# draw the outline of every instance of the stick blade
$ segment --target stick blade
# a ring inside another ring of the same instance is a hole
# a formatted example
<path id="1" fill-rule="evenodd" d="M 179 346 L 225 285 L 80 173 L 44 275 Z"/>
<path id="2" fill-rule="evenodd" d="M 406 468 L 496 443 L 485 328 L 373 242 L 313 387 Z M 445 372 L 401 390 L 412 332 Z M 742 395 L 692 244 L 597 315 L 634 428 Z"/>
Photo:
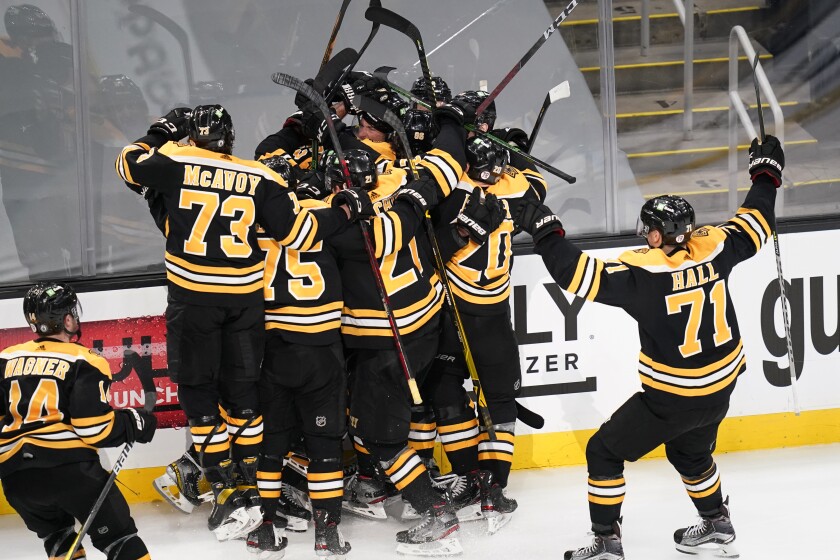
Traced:
<path id="1" fill-rule="evenodd" d="M 383 7 L 371 6 L 365 11 L 365 17 L 368 21 L 389 27 L 408 36 L 416 41 L 420 38 L 419 30 L 415 25 L 405 18 L 394 12 Z"/>
<path id="2" fill-rule="evenodd" d="M 566 80 L 556 86 L 549 91 L 549 95 L 550 103 L 553 103 L 561 99 L 564 99 L 570 97 L 570 86 L 568 80 Z"/>

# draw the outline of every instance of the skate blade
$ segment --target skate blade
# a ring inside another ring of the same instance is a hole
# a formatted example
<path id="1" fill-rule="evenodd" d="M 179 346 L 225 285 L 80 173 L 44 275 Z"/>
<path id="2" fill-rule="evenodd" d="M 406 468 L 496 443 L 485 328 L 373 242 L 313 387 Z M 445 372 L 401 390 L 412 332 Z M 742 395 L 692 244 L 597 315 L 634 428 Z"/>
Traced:
<path id="1" fill-rule="evenodd" d="M 462 554 L 463 550 L 459 539 L 453 537 L 450 537 L 426 543 L 397 543 L 396 552 L 403 555 L 412 556 L 430 557 L 453 556 Z"/>
<path id="2" fill-rule="evenodd" d="M 481 511 L 480 502 L 475 504 L 471 504 L 460 509 L 456 513 L 459 522 L 467 522 L 478 521 L 484 519 L 484 516 Z"/>
<path id="3" fill-rule="evenodd" d="M 494 512 L 484 516 L 487 520 L 487 531 L 488 535 L 492 535 L 499 531 L 503 527 L 508 524 L 511 518 L 510 514 Z"/>
<path id="4" fill-rule="evenodd" d="M 287 523 L 286 530 L 291 532 L 302 533 L 308 531 L 308 520 L 304 518 L 297 517 L 291 516 L 287 516 L 278 512 L 278 516 L 283 517 Z"/>
<path id="5" fill-rule="evenodd" d="M 178 489 L 177 485 L 170 476 L 165 474 L 153 480 L 153 486 L 158 493 L 163 497 L 166 502 L 184 514 L 191 514 L 195 505 L 182 495 Z"/>
<path id="6" fill-rule="evenodd" d="M 420 515 L 410 504 L 406 502 L 402 502 L 402 510 L 400 514 L 400 521 L 411 521 L 415 520 L 420 519 Z"/>
<path id="7" fill-rule="evenodd" d="M 240 507 L 231 513 L 225 521 L 225 522 L 215 529 L 212 530 L 219 542 L 241 538 L 247 538 L 248 534 L 259 526 L 262 522 L 262 515 L 257 521 L 250 515 L 245 507 Z"/>
<path id="8" fill-rule="evenodd" d="M 700 556 L 707 558 L 739 558 L 739 552 L 733 543 L 726 544 L 712 543 L 707 543 L 699 546 L 688 546 L 677 544 L 675 546 L 678 551 L 685 554 Z"/>
<path id="9" fill-rule="evenodd" d="M 343 501 L 342 504 L 342 508 L 346 511 L 369 519 L 382 520 L 387 519 L 387 514 L 384 505 L 384 501 L 382 502 L 367 504 Z"/>
<path id="10" fill-rule="evenodd" d="M 258 560 L 281 560 L 285 555 L 286 549 L 285 547 L 278 551 L 264 551 L 257 549 L 248 548 L 248 551 L 254 556 L 250 557 L 253 559 L 255 558 Z M 283 540 L 287 543 L 288 541 L 285 539 Z"/>

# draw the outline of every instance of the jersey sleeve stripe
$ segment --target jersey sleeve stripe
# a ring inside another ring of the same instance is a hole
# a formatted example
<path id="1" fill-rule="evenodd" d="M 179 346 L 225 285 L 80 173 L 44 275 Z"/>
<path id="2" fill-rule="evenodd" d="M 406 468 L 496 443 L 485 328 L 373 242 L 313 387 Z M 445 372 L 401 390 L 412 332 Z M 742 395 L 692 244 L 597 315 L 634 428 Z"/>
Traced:
<path id="1" fill-rule="evenodd" d="M 116 161 L 116 170 L 118 174 L 124 181 L 140 186 L 139 184 L 134 181 L 130 173 L 126 160 L 127 155 L 131 152 L 144 149 L 140 145 L 132 144 L 124 147 Z"/>
<path id="2" fill-rule="evenodd" d="M 735 217 L 728 222 L 737 226 L 739 230 L 744 232 L 748 235 L 755 246 L 757 252 L 761 247 L 761 241 L 756 231 L 752 227 L 749 223 L 739 217 Z"/>
<path id="3" fill-rule="evenodd" d="M 573 293 L 577 293 L 578 288 L 584 275 L 589 257 L 585 254 L 581 254 L 578 260 L 578 263 L 572 280 L 568 286 L 566 290 Z"/>
<path id="4" fill-rule="evenodd" d="M 761 212 L 754 209 L 744 208 L 740 208 L 736 214 L 739 216 L 744 217 L 744 215 L 748 215 L 752 218 L 759 224 L 759 228 L 764 231 L 764 237 L 769 237 L 772 233 L 772 229 Z"/>
<path id="5" fill-rule="evenodd" d="M 591 284 L 591 288 L 584 298 L 592 302 L 597 296 L 600 288 L 601 278 L 604 268 L 604 263 L 597 259 L 592 259 L 595 264 L 595 269 L 593 277 L 593 280 Z"/>

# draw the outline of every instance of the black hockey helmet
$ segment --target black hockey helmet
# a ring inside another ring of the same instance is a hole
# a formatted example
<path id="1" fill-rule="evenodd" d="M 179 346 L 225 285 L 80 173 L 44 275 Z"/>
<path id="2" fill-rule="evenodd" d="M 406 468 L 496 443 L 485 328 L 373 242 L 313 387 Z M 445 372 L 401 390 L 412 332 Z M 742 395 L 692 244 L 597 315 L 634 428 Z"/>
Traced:
<path id="1" fill-rule="evenodd" d="M 467 161 L 469 165 L 467 175 L 474 180 L 482 183 L 491 185 L 497 183 L 503 174 L 507 161 L 507 151 L 502 147 L 481 136 L 476 136 L 467 140 L 466 149 Z"/>
<path id="2" fill-rule="evenodd" d="M 29 289 L 23 300 L 23 309 L 24 315 L 33 332 L 41 336 L 51 335 L 63 332 L 80 336 L 81 327 L 74 334 L 64 330 L 64 318 L 69 314 L 79 321 L 80 309 L 78 298 L 73 288 L 66 283 L 54 282 L 37 283 Z"/>
<path id="3" fill-rule="evenodd" d="M 658 230 L 663 235 L 663 245 L 681 245 L 686 243 L 692 235 L 695 224 L 695 213 L 693 208 L 683 197 L 671 195 L 661 195 L 648 200 L 642 207 L 637 223 L 637 236 L 646 237 L 651 230 Z"/>
<path id="4" fill-rule="evenodd" d="M 189 138 L 199 147 L 218 152 L 230 154 L 235 140 L 235 133 L 231 117 L 225 108 L 220 105 L 198 105 L 193 110 L 189 125 Z"/>
<path id="5" fill-rule="evenodd" d="M 401 120 L 410 105 L 396 92 L 390 90 L 381 89 L 369 96 L 383 105 L 394 113 Z M 363 112 L 360 116 L 366 120 L 371 126 L 377 130 L 386 134 L 390 134 L 394 132 L 392 127 L 382 120 L 367 112 Z"/>
<path id="6" fill-rule="evenodd" d="M 452 93 L 447 83 L 441 78 L 437 76 L 432 76 L 431 81 L 432 87 L 437 101 L 442 102 L 449 102 L 452 98 Z M 425 77 L 421 77 L 414 81 L 410 91 L 416 97 L 430 104 L 432 101 L 429 91 L 428 82 Z"/>
<path id="7" fill-rule="evenodd" d="M 469 90 L 458 94 L 453 99 L 469 104 L 474 110 L 478 108 L 485 99 L 489 96 L 489 92 Z M 493 130 L 497 115 L 496 110 L 495 101 L 492 101 L 481 115 L 476 116 L 475 124 L 477 128 L 482 124 L 488 124 L 488 130 Z"/>
<path id="8" fill-rule="evenodd" d="M 408 109 L 405 113 L 402 119 L 410 148 L 413 156 L 424 153 L 430 150 L 437 132 L 434 121 L 432 112 L 418 109 Z M 397 141 L 395 150 L 400 157 L 405 157 L 401 143 Z"/>
<path id="9" fill-rule="evenodd" d="M 297 185 L 298 179 L 296 168 L 291 165 L 286 157 L 279 155 L 275 155 L 270 157 L 258 160 L 262 163 L 282 177 L 290 189 L 294 189 Z"/>
<path id="10" fill-rule="evenodd" d="M 4 15 L 4 22 L 7 34 L 15 42 L 24 42 L 28 40 L 43 40 L 60 41 L 60 36 L 52 19 L 42 9 L 30 4 L 22 4 L 8 7 Z"/>
<path id="11" fill-rule="evenodd" d="M 378 175 L 374 157 L 370 152 L 360 149 L 350 149 L 343 152 L 349 170 L 352 187 L 366 190 L 370 190 L 376 187 Z M 341 161 L 335 152 L 331 151 L 326 157 L 325 176 L 325 186 L 331 191 L 344 189 L 346 185 Z"/>
<path id="12" fill-rule="evenodd" d="M 148 106 L 141 90 L 135 82 L 125 75 L 121 74 L 101 76 L 98 81 L 101 109 L 107 118 L 111 120 L 123 133 L 140 128 L 139 124 L 148 121 Z"/>

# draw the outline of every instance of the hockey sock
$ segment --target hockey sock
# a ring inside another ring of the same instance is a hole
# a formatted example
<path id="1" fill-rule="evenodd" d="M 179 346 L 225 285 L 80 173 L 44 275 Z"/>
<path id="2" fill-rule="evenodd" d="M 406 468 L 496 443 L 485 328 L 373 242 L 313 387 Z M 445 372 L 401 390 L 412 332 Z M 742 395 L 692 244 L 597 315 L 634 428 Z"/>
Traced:
<path id="1" fill-rule="evenodd" d="M 263 417 L 254 410 L 247 409 L 245 410 L 233 410 L 229 415 L 223 414 L 223 418 L 227 421 L 231 447 L 231 455 L 234 462 L 238 462 L 247 457 L 255 457 L 259 453 L 260 445 L 263 440 Z"/>
<path id="2" fill-rule="evenodd" d="M 314 510 L 326 510 L 334 520 L 340 521 L 341 501 L 344 493 L 343 476 L 340 457 L 336 456 L 332 458 L 318 459 L 311 459 L 307 475 L 309 495 Z"/>
<path id="3" fill-rule="evenodd" d="M 283 468 L 283 461 L 281 457 L 276 455 L 260 455 L 258 463 L 259 467 L 256 474 L 257 481 L 257 485 L 263 509 L 263 518 L 267 521 L 273 521 L 276 515 L 277 506 L 281 493 L 281 484 Z"/>
<path id="4" fill-rule="evenodd" d="M 357 466 L 358 474 L 364 476 L 372 478 L 377 477 L 376 460 L 372 457 L 371 453 L 359 438 L 354 436 L 353 441 L 354 448 L 357 453 Z"/>
<path id="5" fill-rule="evenodd" d="M 415 451 L 407 447 L 400 449 L 398 445 L 392 446 L 375 446 L 374 452 L 380 459 L 380 463 L 386 474 L 397 488 L 416 511 L 423 512 L 427 510 L 434 504 L 440 501 L 440 495 L 435 492 L 432 486 L 430 477 L 422 461 Z"/>
<path id="6" fill-rule="evenodd" d="M 514 434 L 515 422 L 500 424 L 494 424 L 495 440 L 491 440 L 483 426 L 479 426 L 480 430 L 478 448 L 478 456 L 480 468 L 492 472 L 494 476 L 494 481 L 504 488 L 507 484 L 512 463 L 514 448 Z"/>
<path id="7" fill-rule="evenodd" d="M 462 475 L 479 468 L 478 454 L 479 436 L 478 421 L 472 408 L 466 408 L 458 407 L 459 410 L 451 412 L 447 409 L 439 410 L 440 417 L 438 426 L 438 430 L 444 451 L 452 467 L 452 471 L 457 474 Z"/>
<path id="8" fill-rule="evenodd" d="M 411 407 L 411 415 L 410 430 L 408 438 L 408 446 L 412 449 L 422 458 L 427 460 L 433 457 L 435 441 L 437 434 L 434 412 L 431 407 L 424 405 L 420 405 Z"/>
<path id="9" fill-rule="evenodd" d="M 205 416 L 197 418 L 193 418 L 189 420 L 191 434 L 195 451 L 198 453 L 200 467 L 205 470 L 209 467 L 216 466 L 229 457 L 230 451 L 230 446 L 226 423 L 218 416 Z"/>
<path id="10" fill-rule="evenodd" d="M 590 473 L 588 480 L 588 496 L 590 516 L 592 523 L 593 532 L 603 534 L 612 533 L 612 523 L 620 517 L 625 491 L 625 480 L 623 475 L 609 476 L 595 476 Z"/>
<path id="11" fill-rule="evenodd" d="M 716 464 L 713 462 L 710 468 L 698 476 L 681 475 L 682 480 L 688 494 L 694 504 L 700 515 L 709 517 L 718 514 L 723 503 L 723 498 L 720 478 Z"/>

